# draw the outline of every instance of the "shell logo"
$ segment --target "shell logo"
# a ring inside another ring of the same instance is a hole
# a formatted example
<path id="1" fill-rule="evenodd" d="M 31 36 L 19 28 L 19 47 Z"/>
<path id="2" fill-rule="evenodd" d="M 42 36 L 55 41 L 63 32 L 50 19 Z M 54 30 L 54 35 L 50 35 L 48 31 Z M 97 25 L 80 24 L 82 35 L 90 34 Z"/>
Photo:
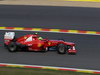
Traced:
<path id="1" fill-rule="evenodd" d="M 48 42 L 48 45 L 51 45 L 51 42 Z"/>
<path id="2" fill-rule="evenodd" d="M 38 47 L 41 47 L 43 45 L 40 43 L 39 42 Z"/>

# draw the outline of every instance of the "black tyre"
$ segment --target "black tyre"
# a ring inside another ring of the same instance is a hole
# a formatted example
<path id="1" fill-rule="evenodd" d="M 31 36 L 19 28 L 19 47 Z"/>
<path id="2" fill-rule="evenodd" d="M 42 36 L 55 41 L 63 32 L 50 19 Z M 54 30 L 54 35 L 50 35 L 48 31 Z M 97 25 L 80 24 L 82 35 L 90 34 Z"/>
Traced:
<path id="1" fill-rule="evenodd" d="M 7 47 L 10 52 L 14 52 L 17 51 L 17 46 L 15 42 L 10 42 L 8 46 L 9 47 Z"/>
<path id="2" fill-rule="evenodd" d="M 67 50 L 66 52 L 66 46 L 63 44 L 58 44 L 57 47 L 57 52 L 60 54 L 66 54 Z"/>

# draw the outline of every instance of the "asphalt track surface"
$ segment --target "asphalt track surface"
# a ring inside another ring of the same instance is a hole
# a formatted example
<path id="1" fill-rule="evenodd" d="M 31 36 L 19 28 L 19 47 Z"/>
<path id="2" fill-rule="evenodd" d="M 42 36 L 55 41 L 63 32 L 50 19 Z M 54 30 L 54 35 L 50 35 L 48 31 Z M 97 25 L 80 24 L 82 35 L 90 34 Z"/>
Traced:
<path id="1" fill-rule="evenodd" d="M 69 29 L 84 30 L 91 30 L 100 31 L 100 8 L 93 8 L 77 7 L 62 7 L 46 6 L 26 6 L 22 5 L 24 6 L 18 5 L 20 6 L 14 5 L 0 5 L 0 26 L 15 26 L 20 27 L 18 26 L 23 27 L 30 27 L 47 28 Z"/>
<path id="2" fill-rule="evenodd" d="M 0 26 L 8 26 L 27 27 L 33 27 L 52 28 L 69 29 L 88 30 L 94 30 L 99 31 L 100 17 L 99 12 L 100 14 L 100 9 L 96 8 L 88 8 L 70 7 L 60 7 L 38 6 L 6 6 L 0 5 Z M 58 33 L 40 33 L 41 36 L 46 37 L 48 36 L 49 39 L 60 39 L 62 38 L 66 40 L 67 41 L 75 42 L 76 43 L 77 55 L 66 55 L 68 54 L 62 55 L 56 53 L 58 52 L 52 51 L 46 53 L 36 52 L 21 52 L 11 53 L 6 50 L 3 46 L 3 36 L 5 31 L 0 31 L 0 42 L 0 63 L 5 63 L 24 64 L 39 65 L 50 66 L 54 66 L 78 68 L 89 69 L 93 69 L 100 70 L 100 45 L 100 37 L 98 36 L 86 35 L 82 35 Z M 15 35 L 20 36 L 26 34 L 32 33 L 34 32 L 17 32 L 17 34 Z"/>

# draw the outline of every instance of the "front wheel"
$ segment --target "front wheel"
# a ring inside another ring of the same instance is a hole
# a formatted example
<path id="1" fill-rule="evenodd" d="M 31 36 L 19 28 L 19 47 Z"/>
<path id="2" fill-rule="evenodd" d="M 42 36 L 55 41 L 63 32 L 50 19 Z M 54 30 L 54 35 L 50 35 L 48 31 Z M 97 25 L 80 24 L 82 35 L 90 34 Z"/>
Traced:
<path id="1" fill-rule="evenodd" d="M 10 42 L 8 46 L 9 47 L 7 47 L 10 52 L 14 52 L 17 51 L 17 46 L 15 42 Z"/>
<path id="2" fill-rule="evenodd" d="M 67 50 L 66 52 L 66 46 L 63 44 L 58 44 L 57 47 L 57 52 L 60 54 L 66 54 Z"/>

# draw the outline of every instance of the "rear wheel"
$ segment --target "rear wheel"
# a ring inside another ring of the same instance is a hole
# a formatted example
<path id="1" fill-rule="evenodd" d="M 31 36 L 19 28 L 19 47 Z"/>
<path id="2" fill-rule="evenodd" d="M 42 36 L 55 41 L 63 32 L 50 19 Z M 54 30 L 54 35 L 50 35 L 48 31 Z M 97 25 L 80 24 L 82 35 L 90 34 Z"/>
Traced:
<path id="1" fill-rule="evenodd" d="M 67 50 L 66 52 L 66 46 L 63 44 L 58 44 L 57 47 L 57 52 L 60 54 L 66 54 Z"/>
<path id="2" fill-rule="evenodd" d="M 10 42 L 8 46 L 9 47 L 7 47 L 10 52 L 14 52 L 17 51 L 17 46 L 15 42 Z"/>

